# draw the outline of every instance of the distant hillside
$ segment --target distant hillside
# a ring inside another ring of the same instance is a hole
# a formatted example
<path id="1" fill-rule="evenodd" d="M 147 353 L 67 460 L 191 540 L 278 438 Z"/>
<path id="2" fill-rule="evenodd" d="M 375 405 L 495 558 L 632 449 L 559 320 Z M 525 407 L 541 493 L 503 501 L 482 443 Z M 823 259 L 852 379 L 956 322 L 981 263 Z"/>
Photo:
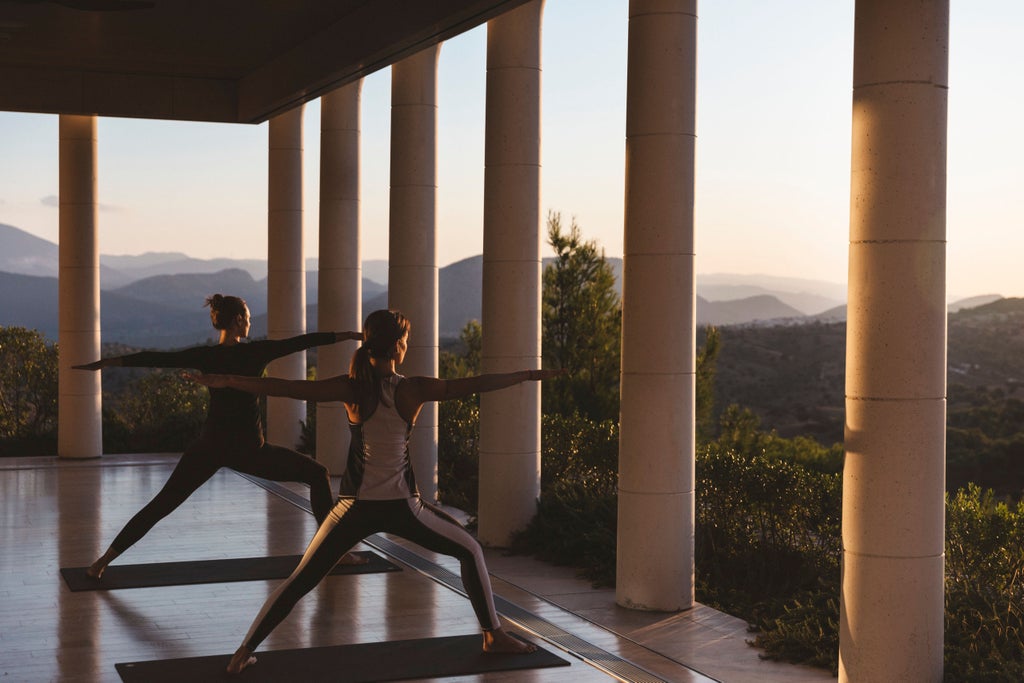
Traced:
<path id="1" fill-rule="evenodd" d="M 749 274 L 745 275 L 724 273 L 697 274 L 697 289 L 699 294 L 709 301 L 732 300 L 762 295 L 771 295 L 805 315 L 813 315 L 837 306 L 846 301 L 846 283 L 829 282 L 804 278 L 774 276 L 759 274 Z"/>
<path id="2" fill-rule="evenodd" d="M 974 308 L 998 301 L 1003 298 L 1000 294 L 986 294 L 958 300 L 950 304 L 947 308 L 950 313 L 966 309 Z"/>
<path id="3" fill-rule="evenodd" d="M 841 321 L 793 326 L 721 326 L 722 346 L 717 366 L 716 411 L 734 403 L 749 407 L 762 418 L 763 424 L 787 436 L 802 434 L 814 436 L 824 443 L 841 442 L 843 435 L 846 323 Z M 971 392 L 982 387 L 1024 400 L 1024 305 L 1024 299 L 1010 298 L 952 312 L 948 319 L 948 410 L 950 414 L 967 408 L 975 398 Z"/>
<path id="4" fill-rule="evenodd" d="M 184 274 L 147 278 L 122 288 L 101 291 L 101 328 L 104 341 L 149 348 L 176 348 L 204 342 L 217 336 L 210 324 L 208 310 L 203 305 L 206 297 L 215 292 L 232 293 L 247 299 L 253 314 L 251 337 L 256 338 L 266 335 L 266 281 L 255 282 L 245 271 L 234 269 L 212 274 Z M 58 335 L 58 282 L 56 277 L 41 277 L 0 272 L 0 325 L 22 326 L 40 330 L 48 339 L 56 341 Z M 381 286 L 364 280 L 364 307 L 368 297 L 378 296 Z M 308 329 L 315 329 L 315 301 L 309 318 Z"/>
<path id="5" fill-rule="evenodd" d="M 0 223 L 0 272 L 44 277 L 49 276 L 55 277 L 59 270 L 59 252 L 56 244 L 30 234 L 13 226 Z M 101 262 L 100 269 L 101 279 L 117 280 L 119 276 L 117 272 L 110 269 Z"/>
<path id="6" fill-rule="evenodd" d="M 55 275 L 58 270 L 58 254 L 57 245 L 6 224 L 0 224 L 0 271 L 11 273 L 40 276 Z"/>
<path id="7" fill-rule="evenodd" d="M 254 317 L 254 336 L 258 336 L 267 304 L 266 261 L 238 259 L 194 259 L 177 252 L 135 255 L 101 255 L 101 286 L 103 290 L 103 339 L 152 346 L 192 343 L 193 338 L 206 339 L 209 334 L 205 315 L 197 315 L 207 295 L 217 292 L 240 295 L 248 301 Z M 697 323 L 703 325 L 796 325 L 840 322 L 846 320 L 845 285 L 806 279 L 759 275 L 718 274 L 697 276 Z M 32 326 L 56 336 L 56 282 L 46 282 L 57 275 L 57 245 L 8 225 L 0 225 L 0 272 L 7 273 L 0 296 L 0 323 Z M 481 290 L 483 257 L 477 255 L 439 269 L 439 332 L 442 338 L 456 338 L 469 320 L 481 318 Z M 363 262 L 363 307 L 366 312 L 387 306 L 387 261 L 370 260 Z M 306 278 L 306 301 L 315 310 L 319 298 L 317 258 L 308 258 Z M 131 326 L 132 308 L 142 306 L 159 312 L 153 324 Z M 950 304 L 951 312 L 990 301 L 998 295 L 988 295 Z M 621 292 L 622 258 L 608 258 Z M 554 261 L 545 257 L 544 267 Z M 16 277 L 40 278 L 33 281 Z"/>
<path id="8" fill-rule="evenodd" d="M 947 305 L 947 313 L 954 313 L 963 310 L 977 307 L 1003 299 L 1002 295 L 994 294 L 988 294 L 955 300 Z M 813 316 L 808 317 L 807 322 L 838 322 L 847 320 L 847 307 L 845 303 Z"/>
<path id="9" fill-rule="evenodd" d="M 57 325 L 58 285 L 57 278 L 15 274 L 0 271 L 0 325 L 15 325 L 40 330 L 45 336 L 56 340 Z"/>
<path id="10" fill-rule="evenodd" d="M 159 276 L 186 274 L 213 274 L 232 269 L 239 269 L 248 273 L 257 283 L 267 278 L 267 261 L 263 259 L 242 259 L 228 258 L 198 259 L 179 252 L 148 252 L 140 255 L 100 255 L 101 289 L 118 289 L 135 282 Z M 0 271 L 13 274 L 56 277 L 59 270 L 58 245 L 10 225 L 0 224 Z M 387 284 L 387 261 L 369 260 L 363 263 L 364 289 L 368 288 L 374 294 L 379 293 Z M 305 265 L 307 272 L 307 291 L 312 291 L 315 298 L 318 258 L 307 258 Z"/>
<path id="11" fill-rule="evenodd" d="M 192 258 L 180 253 L 155 253 L 151 252 L 135 256 L 100 255 L 100 263 L 108 269 L 101 279 L 103 289 L 117 288 L 143 279 L 184 273 L 211 274 L 230 269 L 244 270 L 254 279 L 266 278 L 267 266 L 266 260 L 225 258 L 207 259 Z"/>
<path id="12" fill-rule="evenodd" d="M 265 282 L 256 282 L 246 270 L 232 268 L 213 273 L 195 273 L 152 276 L 110 291 L 141 301 L 175 306 L 194 311 L 202 307 L 207 297 L 214 293 L 230 294 L 244 298 L 253 312 L 265 312 L 267 305 L 267 294 Z"/>
<path id="13" fill-rule="evenodd" d="M 697 296 L 697 321 L 699 325 L 730 325 L 763 322 L 783 318 L 802 318 L 804 314 L 792 307 L 785 304 L 775 297 L 767 295 L 760 295 L 732 301 L 708 301 L 701 297 Z"/>

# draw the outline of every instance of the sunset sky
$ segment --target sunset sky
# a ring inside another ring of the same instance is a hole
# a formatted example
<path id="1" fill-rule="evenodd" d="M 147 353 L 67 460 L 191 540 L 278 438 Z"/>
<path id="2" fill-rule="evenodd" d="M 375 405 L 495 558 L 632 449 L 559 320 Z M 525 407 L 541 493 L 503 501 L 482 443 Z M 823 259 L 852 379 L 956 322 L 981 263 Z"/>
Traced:
<path id="1" fill-rule="evenodd" d="M 854 0 L 705 0 L 698 5 L 697 273 L 754 273 L 846 282 Z M 99 122 L 100 251 L 106 255 L 174 250 L 198 257 L 266 257 L 267 127 L 103 118 Z M 951 3 L 948 169 L 948 290 L 951 297 L 990 293 L 1024 296 L 1019 261 L 1024 250 L 1024 138 L 1018 130 L 1023 97 L 1019 71 L 1024 62 L 1024 4 L 1018 0 L 972 0 Z M 627 1 L 623 0 L 546 0 L 543 30 L 542 215 L 554 210 L 571 217 L 612 256 L 622 255 Z M 486 30 L 482 27 L 444 43 L 439 54 L 438 260 L 442 266 L 482 252 L 484 105 Z M 56 242 L 58 141 L 56 116 L 0 113 L 0 221 Z M 362 258 L 387 258 L 390 71 L 381 71 L 364 79 L 362 106 Z M 305 247 L 308 256 L 317 255 L 319 104 L 305 107 Z"/>

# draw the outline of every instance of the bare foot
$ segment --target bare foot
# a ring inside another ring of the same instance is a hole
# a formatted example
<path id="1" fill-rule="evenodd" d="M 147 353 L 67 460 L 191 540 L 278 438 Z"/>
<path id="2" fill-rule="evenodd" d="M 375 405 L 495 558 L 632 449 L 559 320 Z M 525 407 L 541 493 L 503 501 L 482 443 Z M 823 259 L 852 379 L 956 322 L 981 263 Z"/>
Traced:
<path id="1" fill-rule="evenodd" d="M 97 579 L 101 578 L 107 567 L 112 561 L 118 557 L 120 553 L 111 547 L 107 549 L 103 555 L 95 561 L 92 564 L 86 571 L 89 577 Z"/>
<path id="2" fill-rule="evenodd" d="M 495 653 L 501 653 L 524 654 L 533 652 L 537 650 L 537 646 L 531 643 L 525 642 L 516 638 L 506 632 L 501 628 L 491 630 L 485 630 L 483 633 L 484 641 L 483 648 L 484 652 Z"/>
<path id="3" fill-rule="evenodd" d="M 252 650 L 243 645 L 236 650 L 226 670 L 228 674 L 236 675 L 240 673 L 246 668 L 256 663 L 257 659 L 252 654 Z"/>
<path id="4" fill-rule="evenodd" d="M 362 565 L 366 564 L 370 561 L 367 557 L 353 553 L 346 553 L 337 563 L 341 565 Z"/>
<path id="5" fill-rule="evenodd" d="M 96 560 L 86 571 L 86 574 L 90 577 L 96 579 L 100 579 L 102 576 L 108 564 L 101 559 Z"/>

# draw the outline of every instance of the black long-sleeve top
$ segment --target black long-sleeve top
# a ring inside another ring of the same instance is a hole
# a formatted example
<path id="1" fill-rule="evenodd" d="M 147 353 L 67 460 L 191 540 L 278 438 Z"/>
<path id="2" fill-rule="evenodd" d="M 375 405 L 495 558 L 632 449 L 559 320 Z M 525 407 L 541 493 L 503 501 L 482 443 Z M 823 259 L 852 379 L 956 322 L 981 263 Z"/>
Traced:
<path id="1" fill-rule="evenodd" d="M 229 345 L 198 346 L 176 351 L 145 351 L 121 356 L 121 365 L 126 367 L 191 368 L 206 373 L 230 374 L 259 377 L 272 360 L 313 347 L 335 343 L 337 337 L 332 331 L 307 334 L 281 340 L 265 340 Z M 262 443 L 262 423 L 257 395 L 229 388 L 210 388 L 210 400 L 203 432 L 232 433 L 251 438 L 258 436 L 258 441 Z"/>

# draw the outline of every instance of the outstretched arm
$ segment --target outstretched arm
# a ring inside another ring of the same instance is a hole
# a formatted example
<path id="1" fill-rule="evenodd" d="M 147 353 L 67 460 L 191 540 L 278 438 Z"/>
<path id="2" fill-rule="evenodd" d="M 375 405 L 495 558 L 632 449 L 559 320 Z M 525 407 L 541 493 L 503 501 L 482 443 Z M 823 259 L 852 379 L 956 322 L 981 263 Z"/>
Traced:
<path id="1" fill-rule="evenodd" d="M 142 367 L 165 368 L 200 368 L 204 366 L 204 360 L 208 360 L 213 346 L 200 346 L 174 351 L 143 351 L 124 355 L 105 358 L 86 364 L 71 366 L 75 369 L 86 370 L 97 370 L 108 367 Z"/>
<path id="2" fill-rule="evenodd" d="M 563 369 L 537 369 L 503 373 L 492 373 L 463 378 L 447 380 L 427 377 L 414 377 L 415 398 L 421 403 L 431 401 L 441 401 L 461 398 L 472 394 L 489 392 L 509 387 L 527 381 L 539 381 L 564 375 L 568 372 Z"/>
<path id="3" fill-rule="evenodd" d="M 101 359 L 87 364 L 75 365 L 71 367 L 74 369 L 94 371 L 99 370 L 105 367 L 119 367 L 122 365 L 120 356 Z"/>
<path id="4" fill-rule="evenodd" d="M 309 333 L 279 340 L 265 340 L 261 342 L 261 352 L 267 361 L 318 346 L 332 344 L 347 340 L 361 341 L 363 337 L 362 332 L 348 331 L 341 332 L 321 332 Z"/>
<path id="5" fill-rule="evenodd" d="M 344 331 L 342 332 L 334 332 L 335 337 L 334 340 L 335 343 L 348 340 L 357 341 L 363 341 L 363 333 L 359 331 Z"/>
<path id="6" fill-rule="evenodd" d="M 195 374 L 189 375 L 194 381 L 212 388 L 230 388 L 261 395 L 276 396 L 317 401 L 333 401 L 356 402 L 355 382 L 346 376 L 339 376 L 317 381 L 301 380 L 289 380 L 277 378 L 260 378 L 234 375 L 212 374 Z"/>

